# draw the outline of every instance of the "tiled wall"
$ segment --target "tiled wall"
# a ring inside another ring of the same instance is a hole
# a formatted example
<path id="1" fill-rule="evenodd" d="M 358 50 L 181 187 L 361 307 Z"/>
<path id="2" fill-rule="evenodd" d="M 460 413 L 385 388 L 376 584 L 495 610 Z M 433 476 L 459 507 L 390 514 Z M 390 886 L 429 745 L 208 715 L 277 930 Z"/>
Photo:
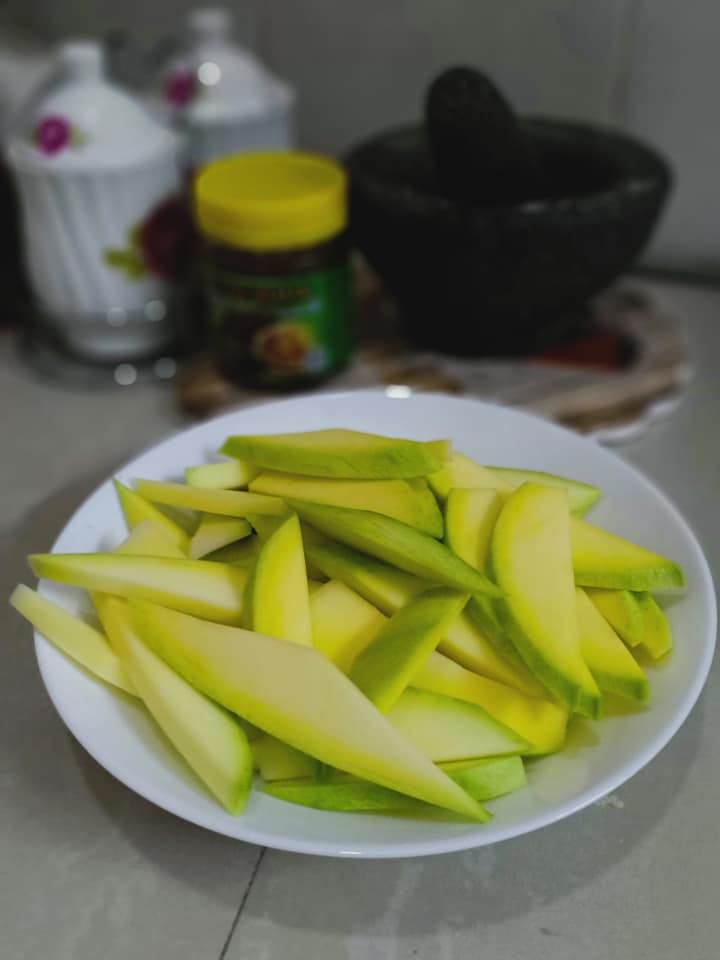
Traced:
<path id="1" fill-rule="evenodd" d="M 240 17 L 242 32 L 271 64 L 297 86 L 300 94 L 300 135 L 304 145 L 337 152 L 377 128 L 408 120 L 418 115 L 423 88 L 438 69 L 454 61 L 474 64 L 488 70 L 521 111 L 549 113 L 619 124 L 659 145 L 675 162 L 680 176 L 674 199 L 650 254 L 655 263 L 720 272 L 720 191 L 714 186 L 720 173 L 720 113 L 715 102 L 720 73 L 717 40 L 720 35 L 720 2 L 714 0 L 506 0 L 229 0 Z M 0 15 L 49 40 L 71 33 L 100 33 L 119 26 L 143 42 L 175 27 L 192 3 L 186 0 L 5 0 Z"/>

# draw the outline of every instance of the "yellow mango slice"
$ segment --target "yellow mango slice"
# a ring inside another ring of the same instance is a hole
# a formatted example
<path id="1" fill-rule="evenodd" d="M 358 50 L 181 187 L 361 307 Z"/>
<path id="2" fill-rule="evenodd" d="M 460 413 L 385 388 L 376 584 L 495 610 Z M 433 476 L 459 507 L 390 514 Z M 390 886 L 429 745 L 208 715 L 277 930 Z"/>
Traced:
<path id="1" fill-rule="evenodd" d="M 243 596 L 248 574 L 240 567 L 202 560 L 196 561 L 165 558 L 96 553 L 92 554 L 36 554 L 29 557 L 29 563 L 36 576 L 96 591 L 130 598 L 147 599 L 222 623 L 239 623 L 242 615 Z"/>
<path id="2" fill-rule="evenodd" d="M 174 671 L 139 639 L 130 620 L 126 602 L 114 597 L 104 595 L 96 597 L 96 605 L 104 627 L 132 680 L 134 686 L 150 713 L 173 745 L 202 781 L 230 813 L 239 814 L 245 806 L 252 786 L 253 762 L 247 738 L 238 719 L 196 690 Z"/>
<path id="3" fill-rule="evenodd" d="M 261 547 L 248 586 L 247 594 L 249 602 L 246 621 L 254 631 L 299 644 L 312 645 L 312 631 L 307 574 L 299 521 L 297 515 L 291 515 L 276 528 Z"/>
<path id="4" fill-rule="evenodd" d="M 97 677 L 130 694 L 137 695 L 135 686 L 121 661 L 101 632 L 25 585 L 20 584 L 14 589 L 9 601 L 12 606 L 57 648 Z"/>
<path id="5" fill-rule="evenodd" d="M 186 509 L 191 509 L 231 517 L 245 517 L 251 513 L 273 516 L 279 516 L 285 514 L 287 510 L 282 500 L 270 496 L 242 491 L 193 487 L 183 484 L 169 483 L 139 478 L 136 482 L 137 492 L 148 501 Z"/>
<path id="6" fill-rule="evenodd" d="M 576 592 L 578 624 L 581 650 L 584 658 L 600 689 L 643 702 L 648 701 L 650 692 L 647 679 L 643 671 L 627 648 L 582 589 L 578 588 Z"/>
<path id="7" fill-rule="evenodd" d="M 371 604 L 340 581 L 330 580 L 311 591 L 310 602 L 313 642 L 314 646 L 332 660 L 344 673 L 348 673 L 357 655 L 371 643 L 388 619 Z"/>
<path id="8" fill-rule="evenodd" d="M 248 521 L 242 518 L 225 517 L 214 514 L 202 514 L 197 529 L 191 538 L 188 551 L 190 559 L 200 559 L 227 545 L 248 537 L 252 534 L 252 529 Z"/>
<path id="9" fill-rule="evenodd" d="M 547 700 L 528 696 L 515 689 L 467 670 L 439 653 L 434 653 L 414 676 L 412 683 L 414 687 L 467 701 L 481 707 L 491 716 L 515 732 L 531 744 L 533 753 L 550 753 L 561 749 L 564 743 L 568 714 L 567 709 Z"/>
<path id="10" fill-rule="evenodd" d="M 567 496 L 563 490 L 526 482 L 508 497 L 494 528 L 491 550 L 491 565 L 498 582 L 507 595 L 494 606 L 512 641 L 532 672 L 570 709 L 594 717 L 598 715 L 601 703 L 600 692 L 582 656 L 578 634 L 575 592 L 570 542 L 570 517 Z"/>
<path id="11" fill-rule="evenodd" d="M 320 477 L 332 477 L 354 479 L 403 479 L 419 477 L 439 469 L 449 457 L 450 442 L 446 440 L 424 442 L 392 438 L 345 429 L 326 429 L 299 433 L 229 437 L 221 449 L 220 453 L 247 461 L 265 469 L 284 471 Z"/>
<path id="12" fill-rule="evenodd" d="M 236 628 L 214 624 L 152 604 L 134 602 L 134 622 L 142 639 L 163 659 L 201 692 L 265 731 L 326 764 L 472 818 L 483 819 L 485 815 L 477 803 L 419 752 L 394 727 L 324 655 L 312 648 Z"/>

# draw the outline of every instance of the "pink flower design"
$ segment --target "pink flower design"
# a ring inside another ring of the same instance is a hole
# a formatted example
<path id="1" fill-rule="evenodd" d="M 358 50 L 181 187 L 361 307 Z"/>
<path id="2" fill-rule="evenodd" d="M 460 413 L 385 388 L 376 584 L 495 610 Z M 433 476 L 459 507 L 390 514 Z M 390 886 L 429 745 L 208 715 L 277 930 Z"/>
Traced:
<path id="1" fill-rule="evenodd" d="M 175 107 L 180 108 L 186 106 L 192 99 L 196 91 L 197 79 L 195 74 L 192 70 L 186 69 L 177 69 L 169 74 L 166 80 L 164 92 L 166 100 Z"/>
<path id="2" fill-rule="evenodd" d="M 39 150 L 48 155 L 54 155 L 69 146 L 73 143 L 73 133 L 71 124 L 66 118 L 60 115 L 49 115 L 42 119 L 35 130 L 34 139 Z"/>

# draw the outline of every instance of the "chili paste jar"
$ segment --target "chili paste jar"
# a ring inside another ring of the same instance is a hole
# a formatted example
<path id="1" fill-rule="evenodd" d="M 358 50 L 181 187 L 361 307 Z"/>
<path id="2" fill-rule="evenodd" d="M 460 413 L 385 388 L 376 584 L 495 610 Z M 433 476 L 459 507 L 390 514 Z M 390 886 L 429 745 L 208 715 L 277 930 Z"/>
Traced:
<path id="1" fill-rule="evenodd" d="M 308 387 L 339 371 L 348 361 L 351 345 L 351 299 L 347 234 L 347 180 L 341 165 L 328 157 L 298 152 L 251 153 L 224 158 L 206 166 L 195 180 L 195 213 L 205 246 L 204 263 L 210 320 L 217 361 L 225 375 L 244 384 L 274 389 Z"/>

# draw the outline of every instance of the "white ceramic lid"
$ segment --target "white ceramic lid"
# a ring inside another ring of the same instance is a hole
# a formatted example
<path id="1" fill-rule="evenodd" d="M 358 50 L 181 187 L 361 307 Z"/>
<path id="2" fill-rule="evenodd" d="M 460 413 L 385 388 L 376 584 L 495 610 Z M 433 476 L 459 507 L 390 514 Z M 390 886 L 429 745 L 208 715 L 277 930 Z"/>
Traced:
<path id="1" fill-rule="evenodd" d="M 282 81 L 272 75 L 254 54 L 232 41 L 232 17 L 225 8 L 201 8 L 190 13 L 187 21 L 189 40 L 187 55 L 172 64 L 166 73 L 164 89 L 166 102 L 175 108 L 189 124 L 208 124 L 244 119 L 265 113 L 290 103 L 294 97 L 292 89 Z"/>
<path id="2" fill-rule="evenodd" d="M 105 76 L 103 52 L 99 44 L 79 41 L 64 44 L 58 50 L 54 70 L 45 84 L 22 111 L 9 142 L 8 153 L 10 163 L 18 167 L 71 172 L 135 166 L 161 154 L 175 152 L 177 138 L 157 122 L 127 93 L 108 82 Z"/>

